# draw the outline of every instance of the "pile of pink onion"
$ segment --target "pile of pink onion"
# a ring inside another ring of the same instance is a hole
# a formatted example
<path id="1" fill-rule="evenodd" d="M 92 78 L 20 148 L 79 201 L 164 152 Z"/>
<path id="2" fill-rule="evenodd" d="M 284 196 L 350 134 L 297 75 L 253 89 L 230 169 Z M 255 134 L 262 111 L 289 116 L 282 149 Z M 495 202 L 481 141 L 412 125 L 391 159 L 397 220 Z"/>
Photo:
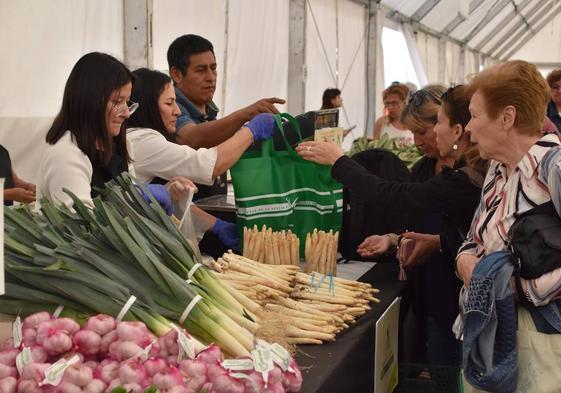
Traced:
<path id="1" fill-rule="evenodd" d="M 302 381 L 301 372 L 292 358 L 289 370 L 284 371 L 276 365 L 268 374 L 268 382 L 264 382 L 263 375 L 254 370 L 232 372 L 222 367 L 223 358 L 219 346 L 211 345 L 197 354 L 195 359 L 185 359 L 178 361 L 178 332 L 174 330 L 159 338 L 155 337 L 142 322 L 116 322 L 114 318 L 102 314 L 89 318 L 83 328 L 71 318 L 52 318 L 47 311 L 31 315 L 24 319 L 22 342 L 17 349 L 12 338 L 5 340 L 0 355 L 0 393 L 99 393 L 108 392 L 121 385 L 127 392 L 140 393 L 153 386 L 161 393 L 196 393 L 203 391 L 210 393 L 269 393 L 296 392 L 300 390 Z M 70 359 L 77 354 L 79 361 L 65 369 L 61 382 L 56 386 L 43 384 L 46 369 L 61 358 Z M 31 350 L 31 361 L 24 366 L 20 374 L 16 366 L 16 358 L 25 346 Z M 144 356 L 138 356 L 148 345 L 153 345 Z"/>

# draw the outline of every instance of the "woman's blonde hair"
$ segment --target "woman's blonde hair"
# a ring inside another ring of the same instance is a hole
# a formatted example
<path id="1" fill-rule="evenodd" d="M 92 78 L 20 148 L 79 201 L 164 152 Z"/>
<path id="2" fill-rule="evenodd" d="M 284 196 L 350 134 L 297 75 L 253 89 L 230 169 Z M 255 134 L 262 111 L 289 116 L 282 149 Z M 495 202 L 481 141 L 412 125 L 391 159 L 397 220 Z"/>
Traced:
<path id="1" fill-rule="evenodd" d="M 473 76 L 470 85 L 473 92 L 480 92 L 485 101 L 487 113 L 491 119 L 496 119 L 505 107 L 512 106 L 516 109 L 516 115 L 514 121 L 514 127 L 524 134 L 531 135 L 538 135 L 542 133 L 547 104 L 550 99 L 550 90 L 547 83 L 535 65 L 521 60 L 512 60 L 489 68 Z"/>
<path id="2" fill-rule="evenodd" d="M 441 104 L 441 97 L 447 88 L 441 85 L 428 85 L 410 95 L 406 105 L 402 112 L 400 121 L 413 131 L 420 129 L 426 126 L 426 124 L 436 124 L 438 110 Z"/>

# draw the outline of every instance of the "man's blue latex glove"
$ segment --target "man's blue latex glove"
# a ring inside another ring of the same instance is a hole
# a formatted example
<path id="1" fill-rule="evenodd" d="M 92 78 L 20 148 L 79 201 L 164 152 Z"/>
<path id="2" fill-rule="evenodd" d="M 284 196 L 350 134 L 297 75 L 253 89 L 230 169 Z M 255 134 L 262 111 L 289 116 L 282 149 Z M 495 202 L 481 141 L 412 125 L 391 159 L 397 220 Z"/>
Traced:
<path id="1" fill-rule="evenodd" d="M 252 118 L 245 126 L 249 128 L 253 136 L 254 141 L 265 140 L 271 138 L 276 128 L 273 114 L 265 113 L 261 113 Z"/>
<path id="2" fill-rule="evenodd" d="M 169 192 L 164 185 L 156 184 L 145 184 L 152 195 L 165 211 L 167 215 L 171 216 L 173 213 L 173 207 L 171 197 Z M 139 186 L 139 189 L 144 199 L 149 203 L 151 202 L 149 196 L 145 194 L 143 190 Z"/>
<path id="3" fill-rule="evenodd" d="M 221 220 L 218 217 L 216 221 L 210 231 L 218 236 L 218 237 L 225 245 L 234 249 L 239 249 L 240 241 L 237 229 L 235 224 Z"/>

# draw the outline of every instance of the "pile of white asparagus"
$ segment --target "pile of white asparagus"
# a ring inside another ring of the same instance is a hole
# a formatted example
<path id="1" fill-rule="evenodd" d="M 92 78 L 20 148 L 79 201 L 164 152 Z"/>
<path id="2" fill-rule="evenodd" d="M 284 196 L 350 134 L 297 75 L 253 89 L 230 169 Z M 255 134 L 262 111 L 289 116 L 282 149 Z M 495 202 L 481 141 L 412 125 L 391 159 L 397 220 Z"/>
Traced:
<path id="1" fill-rule="evenodd" d="M 309 274 L 302 273 L 299 267 L 288 265 L 266 265 L 232 253 L 226 253 L 213 264 L 214 276 L 229 286 L 261 306 L 262 310 L 278 314 L 283 322 L 288 342 L 294 344 L 318 344 L 335 340 L 335 335 L 353 323 L 370 309 L 369 301 L 380 302 L 374 296 L 378 291 L 369 284 L 320 274 L 316 271 Z"/>
<path id="2" fill-rule="evenodd" d="M 287 265 L 299 266 L 300 256 L 300 241 L 298 237 L 289 230 L 287 231 L 274 232 L 264 224 L 260 232 L 255 224 L 252 230 L 244 226 L 243 243 L 243 256 L 252 260 L 272 265 Z"/>
<path id="3" fill-rule="evenodd" d="M 305 270 L 307 273 L 318 272 L 325 275 L 336 275 L 337 250 L 339 237 L 339 232 L 328 231 L 328 233 L 314 229 L 313 233 L 308 233 L 306 237 L 305 248 L 305 258 L 306 266 Z"/>

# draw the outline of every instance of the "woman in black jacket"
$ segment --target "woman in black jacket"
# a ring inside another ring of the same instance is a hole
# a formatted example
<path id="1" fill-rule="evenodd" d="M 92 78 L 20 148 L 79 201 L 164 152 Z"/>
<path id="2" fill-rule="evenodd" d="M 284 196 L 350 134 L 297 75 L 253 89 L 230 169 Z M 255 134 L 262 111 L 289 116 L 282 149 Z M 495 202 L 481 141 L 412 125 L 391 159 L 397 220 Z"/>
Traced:
<path id="1" fill-rule="evenodd" d="M 372 174 L 348 157 L 335 144 L 316 142 L 304 142 L 296 149 L 303 158 L 325 165 L 332 165 L 332 176 L 352 192 L 390 212 L 406 212 L 409 216 L 408 229 L 415 232 L 402 234 L 405 241 L 398 254 L 407 272 L 409 293 L 412 299 L 414 313 L 421 326 L 426 329 L 427 361 L 434 364 L 458 364 L 460 347 L 450 330 L 458 312 L 457 301 L 460 284 L 454 274 L 454 260 L 457 250 L 466 234 L 480 197 L 481 185 L 486 166 L 480 159 L 464 128 L 470 118 L 468 108 L 471 95 L 466 87 L 458 86 L 450 89 L 443 94 L 431 87 L 420 90 L 412 95 L 402 115 L 404 122 L 414 133 L 416 145 L 425 152 L 425 156 L 413 167 L 412 182 L 404 183 L 387 181 Z M 380 255 L 396 244 L 397 236 L 379 236 L 374 239 L 366 239 L 357 250 L 363 255 Z"/>

